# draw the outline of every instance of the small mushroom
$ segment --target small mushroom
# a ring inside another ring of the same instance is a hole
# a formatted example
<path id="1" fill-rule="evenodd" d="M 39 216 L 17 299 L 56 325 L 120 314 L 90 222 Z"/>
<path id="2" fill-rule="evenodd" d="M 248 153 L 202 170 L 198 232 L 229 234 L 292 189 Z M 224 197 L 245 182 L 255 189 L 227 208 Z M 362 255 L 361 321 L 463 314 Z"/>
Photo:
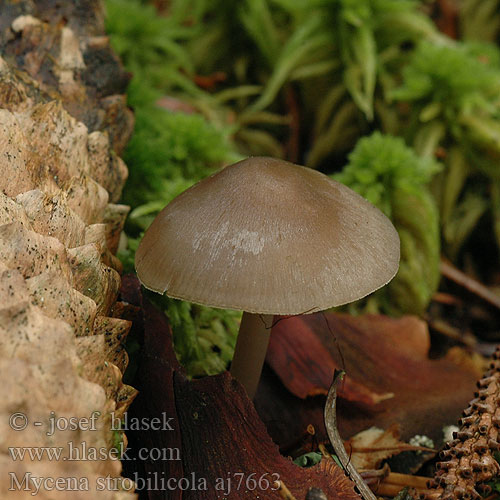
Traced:
<path id="1" fill-rule="evenodd" d="M 243 384 L 250 398 L 255 394 L 266 353 L 273 316 L 312 313 L 351 302 L 365 296 L 389 282 L 397 272 L 399 260 L 399 237 L 391 222 L 376 208 L 352 190 L 317 171 L 277 159 L 261 157 L 252 157 L 229 166 L 196 184 L 172 200 L 158 215 L 145 234 L 137 251 L 135 260 L 138 277 L 145 287 L 170 297 L 218 308 L 244 310 L 231 369 L 231 374 Z"/>

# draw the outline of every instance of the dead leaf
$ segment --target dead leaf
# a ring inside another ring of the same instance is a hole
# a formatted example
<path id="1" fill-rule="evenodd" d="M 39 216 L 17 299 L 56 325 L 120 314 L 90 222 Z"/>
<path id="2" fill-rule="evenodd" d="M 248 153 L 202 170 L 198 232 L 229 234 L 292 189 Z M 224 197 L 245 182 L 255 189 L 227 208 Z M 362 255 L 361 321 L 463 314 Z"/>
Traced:
<path id="1" fill-rule="evenodd" d="M 442 438 L 441 428 L 445 424 L 455 423 L 474 391 L 476 381 L 480 374 L 469 366 L 446 359 L 428 359 L 429 335 L 425 322 L 415 317 L 392 318 L 376 315 L 355 317 L 345 314 L 326 313 L 293 317 L 278 323 L 278 329 L 272 329 L 271 344 L 275 342 L 285 351 L 278 354 L 284 360 L 298 359 L 302 369 L 294 371 L 301 387 L 318 386 L 318 377 L 315 371 L 328 353 L 335 363 L 370 391 L 378 394 L 393 393 L 395 397 L 370 406 L 360 401 L 353 402 L 339 398 L 337 415 L 340 434 L 345 438 L 372 426 L 386 428 L 393 423 L 400 424 L 402 438 L 406 440 L 416 434 L 425 434 L 438 443 Z M 284 449 L 297 445 L 297 438 L 304 435 L 308 425 L 312 424 L 316 429 L 318 440 L 327 439 L 323 421 L 324 396 L 309 397 L 305 400 L 299 399 L 287 390 L 289 372 L 283 362 L 275 363 L 276 370 L 266 369 L 255 401 L 256 407 L 274 440 Z M 290 344 L 274 338 L 286 328 L 286 338 L 292 338 L 295 334 L 315 337 L 317 341 L 309 343 L 298 352 L 292 349 Z M 325 391 L 333 376 L 333 369 L 331 375 L 325 374 L 319 380 Z M 273 365 L 273 358 L 268 356 L 268 362 Z"/>
<path id="2" fill-rule="evenodd" d="M 400 441 L 399 425 L 394 424 L 385 430 L 374 427 L 365 430 L 358 433 L 345 442 L 344 445 L 354 466 L 359 470 L 378 469 L 383 460 L 400 453 L 404 451 L 431 451 L 430 449 L 411 445 Z"/>
<path id="3" fill-rule="evenodd" d="M 340 368 L 334 360 L 331 354 L 305 322 L 293 322 L 294 329 L 289 328 L 289 317 L 277 322 L 273 329 L 267 353 L 266 361 L 277 374 L 290 392 L 300 398 L 319 395 L 327 395 L 332 382 L 334 370 Z M 351 401 L 372 405 L 392 397 L 393 393 L 377 394 L 355 380 L 350 376 L 346 376 L 338 392 L 339 397 Z"/>

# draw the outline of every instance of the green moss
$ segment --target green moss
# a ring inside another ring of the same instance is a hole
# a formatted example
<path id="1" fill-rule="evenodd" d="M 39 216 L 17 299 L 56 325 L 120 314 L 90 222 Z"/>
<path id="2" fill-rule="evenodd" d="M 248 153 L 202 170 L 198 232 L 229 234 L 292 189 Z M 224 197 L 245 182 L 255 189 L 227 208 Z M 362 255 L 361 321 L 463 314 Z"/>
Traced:
<path id="1" fill-rule="evenodd" d="M 129 179 L 124 191 L 124 202 L 136 206 L 154 200 L 161 200 L 167 203 L 178 190 L 178 186 L 187 187 L 194 182 L 210 174 L 224 163 L 230 161 L 235 156 L 231 149 L 225 132 L 217 130 L 200 115 L 168 112 L 153 106 L 136 107 L 136 125 L 134 134 L 124 154 L 124 158 L 129 168 Z"/>
<path id="2" fill-rule="evenodd" d="M 294 464 L 304 468 L 308 467 L 312 467 L 320 462 L 323 456 L 320 452 L 310 452 L 300 456 L 293 460 Z"/>
<path id="3" fill-rule="evenodd" d="M 172 299 L 167 299 L 166 311 L 173 329 L 175 349 L 180 362 L 185 366 L 188 373 L 192 376 L 211 375 L 219 373 L 227 369 L 229 363 L 232 358 L 241 316 L 240 312 L 210 308 Z"/>
<path id="4" fill-rule="evenodd" d="M 424 106 L 434 103 L 439 103 L 439 111 L 448 120 L 456 120 L 459 113 L 479 108 L 487 109 L 490 105 L 491 98 L 496 98 L 499 86 L 498 80 L 500 73 L 491 63 L 491 59 L 498 60 L 498 50 L 486 44 L 451 43 L 444 45 L 432 44 L 427 41 L 419 44 L 410 61 L 403 71 L 404 84 L 392 93 L 394 99 L 409 101 L 418 101 Z M 453 123 L 448 124 L 453 127 Z"/>
<path id="5" fill-rule="evenodd" d="M 492 222 L 492 233 L 500 217 L 495 209 L 495 185 L 498 181 L 498 159 L 500 155 L 500 104 L 498 97 L 500 90 L 500 50 L 494 44 L 475 42 L 457 42 L 449 40 L 444 44 L 420 43 L 403 71 L 403 85 L 392 92 L 392 98 L 410 103 L 409 123 L 404 132 L 408 140 L 420 154 L 431 156 L 440 148 L 445 154 L 444 163 L 446 168 L 434 184 L 433 189 L 440 206 L 444 252 L 455 261 L 486 213 Z M 500 249 L 500 238 L 496 240 Z"/>
<path id="6" fill-rule="evenodd" d="M 362 303 L 368 304 L 371 311 L 381 309 L 392 314 L 411 313 L 422 314 L 438 286 L 440 245 L 438 211 L 427 186 L 433 175 L 439 171 L 440 167 L 434 160 L 418 157 L 412 149 L 407 146 L 401 138 L 385 135 L 375 132 L 371 136 L 361 139 L 349 157 L 349 162 L 342 172 L 333 177 L 352 188 L 384 212 L 393 222 L 400 236 L 401 244 L 401 256 L 400 269 L 391 283 Z"/>
<path id="7" fill-rule="evenodd" d="M 375 132 L 371 135 L 360 139 L 355 148 L 349 156 L 349 162 L 340 174 L 333 177 L 354 189 L 372 203 L 381 209 L 389 218 L 393 217 L 394 196 L 399 188 L 418 191 L 424 186 L 428 184 L 432 177 L 440 170 L 440 166 L 434 160 L 417 156 L 413 150 L 407 146 L 402 138 L 396 137 Z"/>

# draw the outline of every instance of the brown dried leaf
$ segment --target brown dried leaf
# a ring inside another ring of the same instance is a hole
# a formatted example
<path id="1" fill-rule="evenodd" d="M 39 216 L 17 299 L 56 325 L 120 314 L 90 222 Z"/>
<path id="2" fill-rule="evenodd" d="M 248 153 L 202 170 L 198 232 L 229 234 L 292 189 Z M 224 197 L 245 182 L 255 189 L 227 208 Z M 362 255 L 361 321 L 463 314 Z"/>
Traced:
<path id="1" fill-rule="evenodd" d="M 288 329 L 288 319 L 281 319 L 273 328 L 266 359 L 268 363 L 280 378 L 282 382 L 289 391 L 300 398 L 319 395 L 327 395 L 332 382 L 334 370 L 340 368 L 336 363 L 327 349 L 306 323 L 294 323 L 294 329 Z M 392 393 L 379 394 L 372 391 L 362 384 L 354 380 L 351 376 L 346 376 L 338 392 L 339 397 L 351 401 L 372 405 L 394 396 Z"/>
<path id="2" fill-rule="evenodd" d="M 415 317 L 404 317 L 397 319 L 374 315 L 355 317 L 344 314 L 314 314 L 290 318 L 278 323 L 279 330 L 273 329 L 270 342 L 275 342 L 274 336 L 286 329 L 288 338 L 294 337 L 294 332 L 304 333 L 307 329 L 320 340 L 321 351 L 310 346 L 297 353 L 280 341 L 289 359 L 299 357 L 303 366 L 314 366 L 321 357 L 325 348 L 336 364 L 371 391 L 379 394 L 394 393 L 394 398 L 379 402 L 376 406 L 339 399 L 337 416 L 340 433 L 345 438 L 371 426 L 386 428 L 394 422 L 400 425 L 403 439 L 407 439 L 416 434 L 426 434 L 437 442 L 442 438 L 442 425 L 455 422 L 473 392 L 478 375 L 471 367 L 458 365 L 447 359 L 428 359 L 429 335 L 426 323 Z M 266 369 L 255 403 L 261 417 L 267 422 L 273 439 L 285 448 L 297 443 L 297 436 L 303 436 L 309 423 L 315 426 L 317 439 L 326 439 L 323 421 L 324 398 L 316 397 L 303 401 L 290 394 Z M 296 372 L 296 376 L 307 379 L 302 385 L 317 383 L 317 378 L 311 369 Z M 278 375 L 283 380 L 287 372 L 280 367 Z"/>

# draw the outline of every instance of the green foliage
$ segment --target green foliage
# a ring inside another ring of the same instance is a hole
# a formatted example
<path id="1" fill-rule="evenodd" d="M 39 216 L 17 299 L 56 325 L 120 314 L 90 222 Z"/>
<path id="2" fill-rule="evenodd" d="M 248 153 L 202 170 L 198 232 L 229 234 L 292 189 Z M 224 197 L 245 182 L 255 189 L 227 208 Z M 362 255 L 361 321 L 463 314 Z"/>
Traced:
<path id="1" fill-rule="evenodd" d="M 320 101 L 313 103 L 318 110 L 314 128 L 314 140 L 306 163 L 314 168 L 333 152 L 347 151 L 364 131 L 363 121 L 359 111 L 363 113 L 366 120 L 373 121 L 377 114 L 388 113 L 387 109 L 379 105 L 376 110 L 376 100 L 386 102 L 388 93 L 395 84 L 394 80 L 405 55 L 400 47 L 402 43 L 415 42 L 420 39 L 437 41 L 443 39 L 430 20 L 418 10 L 420 2 L 409 0 L 365 0 L 361 1 L 343 0 L 330 0 L 322 3 L 327 6 L 324 17 L 326 21 L 324 29 L 331 30 L 330 25 L 335 27 L 332 33 L 342 77 L 341 81 L 331 78 L 325 95 L 318 95 Z"/>
<path id="2" fill-rule="evenodd" d="M 148 78 L 148 84 L 154 87 L 166 79 L 183 87 L 193 89 L 195 88 L 185 74 L 193 71 L 189 58 L 186 52 L 178 42 L 194 34 L 192 29 L 181 26 L 176 18 L 166 18 L 157 16 L 155 8 L 151 5 L 145 5 L 138 1 L 132 0 L 106 0 L 106 7 L 107 12 L 106 25 L 107 32 L 111 34 L 111 44 L 120 56 L 127 69 L 134 73 L 135 77 L 139 79 Z"/>
<path id="3" fill-rule="evenodd" d="M 393 218 L 393 200 L 395 192 L 400 189 L 407 191 L 420 191 L 440 169 L 439 165 L 432 159 L 418 157 L 412 149 L 407 146 L 401 138 L 375 132 L 370 136 L 362 138 L 349 156 L 349 163 L 335 178 L 358 192 L 373 204 L 380 208 L 389 218 Z"/>
<path id="4" fill-rule="evenodd" d="M 227 369 L 229 363 L 232 358 L 241 316 L 240 312 L 227 310 L 215 309 L 165 297 L 153 298 L 164 308 L 172 327 L 175 350 L 178 358 L 190 376 L 195 377 L 205 375 L 214 375 Z"/>
<path id="5" fill-rule="evenodd" d="M 478 40 L 492 42 L 496 40 L 500 31 L 500 4 L 499 0 L 463 0 L 459 14 L 460 33 L 465 40 Z"/>
<path id="6" fill-rule="evenodd" d="M 349 157 L 349 162 L 342 172 L 333 177 L 352 188 L 384 212 L 393 222 L 399 234 L 401 242 L 401 260 L 399 272 L 389 285 L 369 298 L 368 307 L 372 310 L 380 308 L 394 314 L 409 312 L 417 314 L 423 313 L 437 287 L 439 278 L 439 236 L 438 213 L 433 199 L 426 185 L 440 168 L 436 162 L 428 158 L 421 158 L 399 138 L 374 132 L 371 136 L 361 139 Z"/>
<path id="7" fill-rule="evenodd" d="M 172 113 L 151 105 L 136 107 L 136 125 L 134 134 L 123 157 L 129 166 L 130 178 L 124 192 L 125 202 L 135 205 L 153 200 L 168 202 L 177 189 L 172 190 L 172 183 L 176 186 L 183 183 L 183 187 L 214 172 L 215 168 L 237 157 L 230 149 L 227 134 L 218 130 L 201 116 L 196 114 Z"/>
<path id="8" fill-rule="evenodd" d="M 434 34 L 435 30 L 426 18 L 417 11 L 418 3 L 412 0 L 364 0 L 360 1 L 352 0 L 338 0 L 332 4 L 336 7 L 334 13 L 337 30 L 337 40 L 344 69 L 344 81 L 353 99 L 369 120 L 373 119 L 374 112 L 373 108 L 379 61 L 378 52 L 383 50 L 388 39 L 393 44 L 414 39 L 417 36 L 425 36 L 428 32 Z M 412 23 L 408 24 L 408 16 L 412 17 Z M 388 38 L 388 30 L 392 31 Z"/>
<path id="9" fill-rule="evenodd" d="M 491 109 L 491 98 L 495 97 L 499 89 L 498 70 L 477 57 L 482 52 L 477 44 L 457 44 L 438 45 L 427 42 L 421 42 L 415 51 L 409 63 L 403 70 L 404 84 L 393 92 L 392 96 L 398 100 L 415 101 L 420 105 L 420 120 L 427 121 L 441 115 L 452 131 L 456 128 L 461 114 Z"/>
<path id="10" fill-rule="evenodd" d="M 339 102 L 341 119 L 337 121 L 334 106 L 326 118 L 323 112 L 323 128 L 316 124 L 309 164 L 313 167 L 340 145 L 346 150 L 353 145 L 362 119 L 359 109 L 369 121 L 374 118 L 374 100 L 377 83 L 387 58 L 381 59 L 380 54 L 397 48 L 400 43 L 420 39 L 439 40 L 441 36 L 427 17 L 418 10 L 420 2 L 412 0 L 316 0 L 312 1 L 278 0 L 245 0 L 236 4 L 219 0 L 171 1 L 168 16 L 156 16 L 152 6 L 142 4 L 137 0 L 107 0 L 109 16 L 107 29 L 114 34 L 113 45 L 135 75 L 163 93 L 180 94 L 211 122 L 219 126 L 231 124 L 233 139 L 242 153 L 283 156 L 284 150 L 281 141 L 287 134 L 288 110 L 284 105 L 290 85 L 318 108 L 325 97 L 317 88 L 326 92 L 340 85 L 346 91 Z M 194 83 L 195 75 L 215 73 L 224 74 L 231 86 L 219 92 L 203 90 Z M 346 126 L 348 131 L 332 141 L 333 132 Z"/>
<path id="11" fill-rule="evenodd" d="M 135 266 L 134 261 L 135 257 L 135 253 L 138 247 L 141 238 L 133 238 L 125 236 L 123 237 L 126 238 L 126 244 L 124 245 L 120 244 L 118 249 L 117 256 L 123 264 L 123 273 L 131 273 L 135 272 Z"/>
<path id="12" fill-rule="evenodd" d="M 455 260 L 461 249 L 484 214 L 490 211 L 494 226 L 498 224 L 498 213 L 495 209 L 494 185 L 500 180 L 497 167 L 500 154 L 500 102 L 498 98 L 500 90 L 500 53 L 499 48 L 489 43 L 448 41 L 445 45 L 420 43 L 403 71 L 403 85 L 392 92 L 393 98 L 411 103 L 410 125 L 406 130 L 406 136 L 420 154 L 427 156 L 433 155 L 439 146 L 446 146 L 445 171 L 436 178 L 433 189 L 440 208 L 443 239 L 446 253 Z M 500 248 L 500 240 L 496 238 Z"/>
<path id="13" fill-rule="evenodd" d="M 168 17 L 159 17 L 154 7 L 131 0 L 108 0 L 106 5 L 108 10 L 107 27 L 113 46 L 134 76 L 128 90 L 128 102 L 134 108 L 136 121 L 134 134 L 123 156 L 129 167 L 129 179 L 124 191 L 124 201 L 134 207 L 153 200 L 166 203 L 177 193 L 176 186 L 186 187 L 211 173 L 218 167 L 237 158 L 230 141 L 230 127 L 217 127 L 200 115 L 166 111 L 156 103 L 164 91 L 181 89 L 191 94 L 201 95 L 202 91 L 196 87 L 187 75 L 194 72 L 189 55 L 181 42 L 193 37 L 199 31 L 193 27 L 184 26 L 186 12 L 178 8 Z"/>
<path id="14" fill-rule="evenodd" d="M 322 453 L 318 452 L 308 452 L 294 459 L 293 462 L 294 464 L 304 468 L 311 467 L 319 463 L 323 457 Z M 343 468 L 342 464 L 336 455 L 330 455 L 339 467 Z"/>
<path id="15" fill-rule="evenodd" d="M 409 487 L 403 487 L 394 498 L 394 500 L 415 500 L 415 497 L 413 493 Z"/>
<path id="16" fill-rule="evenodd" d="M 304 468 L 313 466 L 317 464 L 321 461 L 323 455 L 318 452 L 310 452 L 300 456 L 293 460 L 294 464 Z"/>

